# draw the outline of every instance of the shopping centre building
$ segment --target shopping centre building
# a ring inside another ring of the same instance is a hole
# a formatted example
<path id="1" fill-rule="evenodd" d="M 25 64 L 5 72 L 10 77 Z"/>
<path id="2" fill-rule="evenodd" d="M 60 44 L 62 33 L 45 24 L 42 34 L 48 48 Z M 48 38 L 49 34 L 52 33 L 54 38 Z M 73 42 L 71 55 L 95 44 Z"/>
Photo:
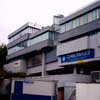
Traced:
<path id="1" fill-rule="evenodd" d="M 44 27 L 39 27 L 31 23 L 27 23 L 12 33 L 8 36 L 9 42 L 7 46 L 8 50 L 7 63 L 4 68 L 6 70 L 11 73 L 15 73 L 22 72 L 26 73 L 28 77 L 36 78 L 37 77 L 44 77 L 50 80 L 58 80 L 58 93 L 61 94 L 59 98 L 63 98 L 63 94 L 65 98 L 69 98 L 67 93 L 69 92 L 67 91 L 74 91 L 75 87 L 75 83 L 80 82 L 91 82 L 91 72 L 96 71 L 100 71 L 100 1 L 98 1 L 93 4 L 89 5 L 89 6 L 82 9 L 69 16 L 65 17 L 62 15 L 54 16 L 54 21 L 52 26 Z"/>

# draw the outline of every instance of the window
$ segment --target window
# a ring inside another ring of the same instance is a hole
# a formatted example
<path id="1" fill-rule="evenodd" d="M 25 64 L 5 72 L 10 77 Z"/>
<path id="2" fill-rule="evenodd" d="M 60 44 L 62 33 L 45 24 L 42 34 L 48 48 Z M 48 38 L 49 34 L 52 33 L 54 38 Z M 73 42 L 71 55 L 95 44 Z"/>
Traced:
<path id="1" fill-rule="evenodd" d="M 9 38 L 10 42 L 11 42 L 19 38 L 28 33 L 32 33 L 33 32 L 33 28 L 29 27 L 25 29 L 20 32 L 16 35 L 14 36 L 10 39 Z M 36 30 L 35 28 L 34 30 Z"/>
<path id="2" fill-rule="evenodd" d="M 99 11 L 100 9 L 96 9 L 95 11 L 96 13 L 96 19 L 100 18 L 99 17 Z"/>
<path id="3" fill-rule="evenodd" d="M 68 27 L 66 29 L 67 31 L 73 28 L 73 24 L 72 23 L 74 22 L 71 21 L 69 22 L 68 22 L 66 27 Z"/>
<path id="4" fill-rule="evenodd" d="M 88 23 L 88 15 L 86 15 L 88 14 L 84 15 L 84 24 Z"/>
<path id="5" fill-rule="evenodd" d="M 68 22 L 67 23 L 60 26 L 61 27 L 60 32 L 62 33 L 66 31 L 68 31 L 81 25 L 83 25 L 90 22 L 99 18 L 99 9 L 96 9 L 88 13 L 73 20 Z"/>
<path id="6" fill-rule="evenodd" d="M 18 51 L 23 49 L 26 48 L 27 48 L 27 41 L 23 41 L 25 42 L 22 42 L 13 47 L 9 49 L 8 50 L 8 55 Z"/>
<path id="7" fill-rule="evenodd" d="M 33 67 L 38 66 L 42 64 L 42 54 L 37 54 L 35 55 L 31 55 L 33 56 L 27 59 L 27 63 L 28 67 Z"/>
<path id="8" fill-rule="evenodd" d="M 49 32 L 49 39 L 51 40 L 55 40 L 55 38 L 56 34 L 52 32 Z"/>
<path id="9" fill-rule="evenodd" d="M 93 12 L 89 12 L 91 13 L 88 13 L 88 22 L 94 21 L 93 20 Z"/>
<path id="10" fill-rule="evenodd" d="M 80 18 L 77 18 L 73 20 L 73 28 L 75 28 L 79 26 L 80 24 Z"/>
<path id="11" fill-rule="evenodd" d="M 83 25 L 84 23 L 84 16 L 80 17 L 80 25 Z"/>
<path id="12" fill-rule="evenodd" d="M 64 24 L 60 26 L 60 33 L 62 33 L 66 31 L 66 24 Z"/>
<path id="13" fill-rule="evenodd" d="M 94 10 L 93 13 L 93 20 L 96 20 L 97 18 L 97 10 Z"/>
<path id="14" fill-rule="evenodd" d="M 77 19 L 73 20 L 73 28 L 76 28 L 77 26 Z"/>
<path id="15" fill-rule="evenodd" d="M 49 39 L 49 32 L 46 33 L 41 35 L 34 38 L 30 40 L 29 39 L 28 46 L 30 46 L 34 44 L 38 43 L 45 40 Z"/>
<path id="16" fill-rule="evenodd" d="M 28 41 L 28 46 L 30 46 L 40 42 L 44 41 L 48 39 L 53 40 L 54 38 L 54 33 L 48 32 L 45 33 L 34 38 Z"/>

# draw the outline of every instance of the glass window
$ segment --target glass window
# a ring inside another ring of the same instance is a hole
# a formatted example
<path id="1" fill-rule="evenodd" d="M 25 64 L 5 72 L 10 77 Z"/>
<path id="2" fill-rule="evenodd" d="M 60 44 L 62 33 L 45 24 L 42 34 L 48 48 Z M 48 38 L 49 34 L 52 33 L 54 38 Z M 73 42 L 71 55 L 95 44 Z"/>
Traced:
<path id="1" fill-rule="evenodd" d="M 55 40 L 55 35 L 57 34 L 50 32 L 49 33 L 49 39 L 51 40 Z"/>
<path id="2" fill-rule="evenodd" d="M 73 28 L 73 22 L 71 21 L 67 23 L 66 28 L 67 31 Z"/>
<path id="3" fill-rule="evenodd" d="M 93 13 L 93 20 L 96 20 L 97 18 L 97 12 L 96 11 L 98 10 L 94 10 Z"/>
<path id="4" fill-rule="evenodd" d="M 60 26 L 60 33 L 62 33 L 66 31 L 66 24 L 64 24 Z"/>
<path id="5" fill-rule="evenodd" d="M 30 46 L 34 44 L 38 43 L 45 40 L 49 39 L 49 32 L 48 32 L 44 34 L 43 34 L 32 39 L 28 41 L 28 46 Z"/>
<path id="6" fill-rule="evenodd" d="M 84 18 L 85 20 L 84 16 L 81 16 L 80 19 L 80 25 L 83 25 L 84 23 Z"/>
<path id="7" fill-rule="evenodd" d="M 73 28 L 76 28 L 77 26 L 77 19 L 74 19 L 73 22 Z"/>
<path id="8" fill-rule="evenodd" d="M 80 24 L 80 18 L 76 18 L 78 19 L 74 19 L 73 22 L 73 28 L 75 28 L 79 26 Z"/>
<path id="9" fill-rule="evenodd" d="M 87 14 L 83 16 L 84 18 L 84 24 L 88 23 L 88 15 Z"/>
<path id="10" fill-rule="evenodd" d="M 8 50 L 8 55 L 18 51 L 23 49 L 26 48 L 27 48 L 27 41 L 23 41 L 25 42 L 22 42 L 13 47 L 9 49 Z"/>
<path id="11" fill-rule="evenodd" d="M 29 27 L 20 32 L 16 35 L 14 36 L 10 39 L 9 38 L 10 42 L 11 42 L 21 37 L 27 33 L 32 33 L 33 32 L 33 28 Z M 36 30 L 35 28 L 34 30 Z"/>
<path id="12" fill-rule="evenodd" d="M 80 17 L 76 19 L 77 21 L 77 26 L 80 26 Z"/>
<path id="13" fill-rule="evenodd" d="M 94 21 L 93 20 L 93 12 L 89 12 L 91 13 L 88 13 L 88 22 Z"/>
<path id="14" fill-rule="evenodd" d="M 71 30 L 73 28 L 75 28 L 81 25 L 83 25 L 94 20 L 98 19 L 99 17 L 99 9 L 96 9 L 84 15 L 73 20 L 66 23 L 66 26 L 65 24 L 60 26 L 61 27 L 60 32 L 62 33 L 66 31 Z"/>
<path id="15" fill-rule="evenodd" d="M 96 17 L 98 20 L 99 16 L 99 9 L 96 9 Z"/>

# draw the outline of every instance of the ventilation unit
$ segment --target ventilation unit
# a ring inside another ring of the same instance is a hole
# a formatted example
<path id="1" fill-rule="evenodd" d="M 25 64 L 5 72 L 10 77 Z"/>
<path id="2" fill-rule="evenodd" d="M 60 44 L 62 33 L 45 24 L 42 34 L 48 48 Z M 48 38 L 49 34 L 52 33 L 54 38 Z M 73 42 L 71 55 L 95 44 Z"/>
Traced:
<path id="1" fill-rule="evenodd" d="M 100 83 L 100 71 L 92 71 L 91 73 L 92 81 L 95 82 Z"/>

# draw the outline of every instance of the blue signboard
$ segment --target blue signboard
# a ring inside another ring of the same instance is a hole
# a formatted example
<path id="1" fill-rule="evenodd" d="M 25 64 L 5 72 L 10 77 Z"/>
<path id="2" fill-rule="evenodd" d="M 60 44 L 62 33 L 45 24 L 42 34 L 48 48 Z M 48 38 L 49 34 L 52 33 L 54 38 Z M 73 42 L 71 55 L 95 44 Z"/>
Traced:
<path id="1" fill-rule="evenodd" d="M 61 60 L 61 63 L 72 62 L 80 60 L 91 59 L 89 58 L 94 58 L 94 49 L 87 49 L 89 50 L 85 50 L 78 52 L 73 53 L 60 56 Z"/>

